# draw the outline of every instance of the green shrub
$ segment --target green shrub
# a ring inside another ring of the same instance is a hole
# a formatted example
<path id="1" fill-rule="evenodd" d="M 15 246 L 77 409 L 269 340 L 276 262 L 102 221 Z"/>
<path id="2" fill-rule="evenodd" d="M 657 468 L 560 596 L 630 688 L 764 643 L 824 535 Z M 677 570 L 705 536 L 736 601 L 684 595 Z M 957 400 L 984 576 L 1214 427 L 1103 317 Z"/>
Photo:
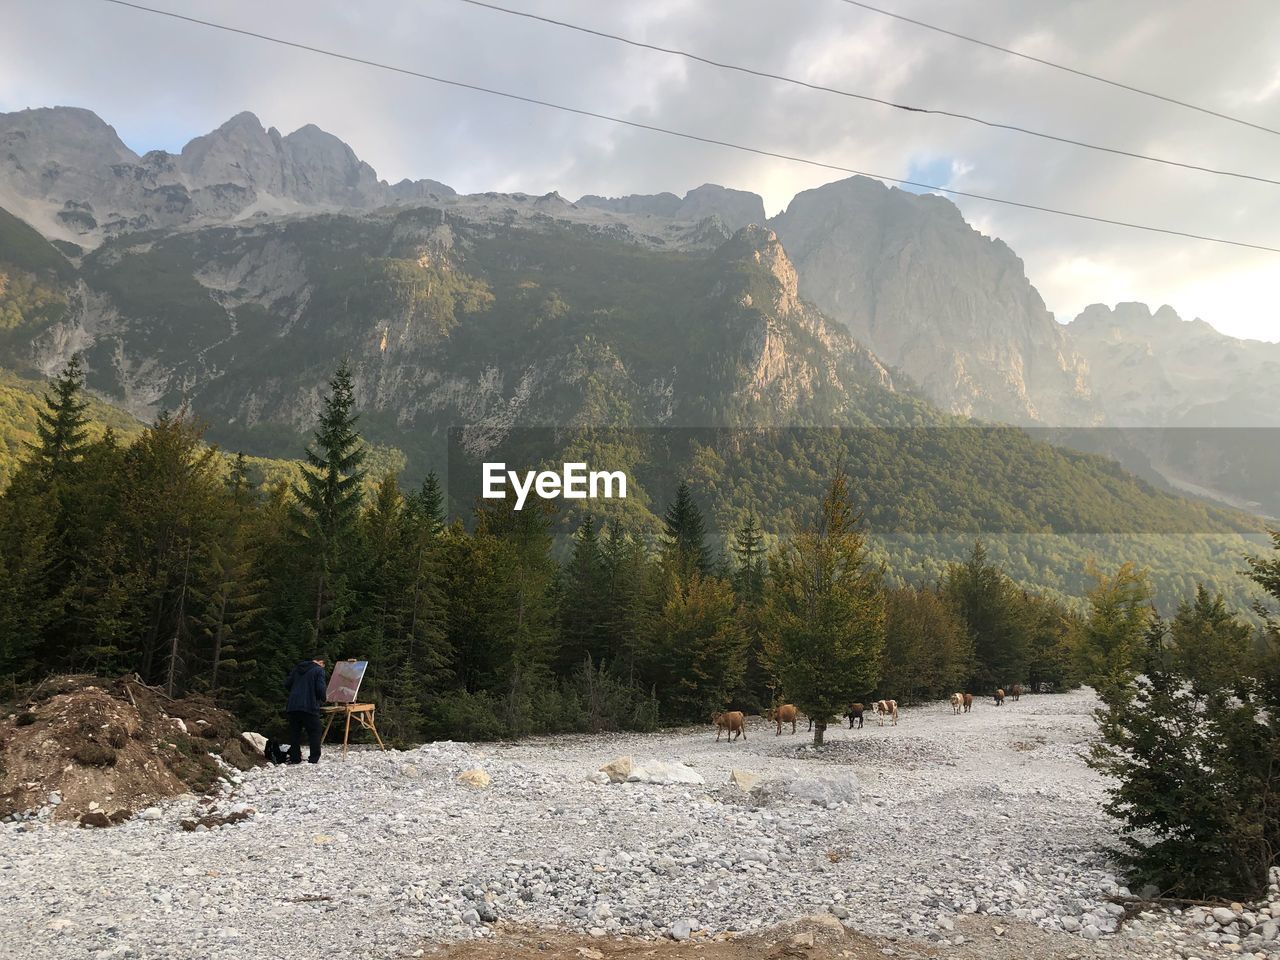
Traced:
<path id="1" fill-rule="evenodd" d="M 449 739 L 465 741 L 487 741 L 500 739 L 507 734 L 506 726 L 499 717 L 500 703 L 488 692 L 471 693 L 465 690 L 456 690 L 445 693 L 433 704 L 429 725 L 432 739 Z"/>
<path id="2" fill-rule="evenodd" d="M 585 730 L 591 732 L 616 731 L 648 731 L 658 726 L 659 706 L 656 697 L 638 684 L 618 676 L 602 664 L 597 666 L 588 659 L 568 684 L 580 705 Z"/>
<path id="3" fill-rule="evenodd" d="M 1167 626 L 1157 618 L 1149 627 L 1140 657 L 1141 674 L 1100 688 L 1105 707 L 1099 711 L 1100 740 L 1092 750 L 1091 764 L 1114 778 L 1105 809 L 1120 822 L 1121 848 L 1117 852 L 1133 886 L 1152 884 L 1165 895 L 1197 899 L 1255 899 L 1265 893 L 1268 873 L 1280 844 L 1280 730 L 1277 724 L 1277 657 L 1265 654 L 1249 671 L 1221 677 L 1220 685 L 1211 686 L 1188 670 L 1188 659 L 1167 642 Z M 1202 617 L 1196 630 L 1217 629 L 1230 641 L 1239 635 L 1238 622 Z M 1182 630 L 1204 609 L 1187 604 L 1178 612 Z"/>

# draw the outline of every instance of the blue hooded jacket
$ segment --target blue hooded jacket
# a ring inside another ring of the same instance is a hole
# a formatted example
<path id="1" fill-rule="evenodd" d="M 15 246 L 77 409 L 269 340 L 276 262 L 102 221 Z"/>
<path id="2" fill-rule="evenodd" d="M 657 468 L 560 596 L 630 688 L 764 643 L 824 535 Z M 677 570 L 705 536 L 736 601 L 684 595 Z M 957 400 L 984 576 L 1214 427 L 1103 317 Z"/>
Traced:
<path id="1" fill-rule="evenodd" d="M 289 694 L 285 712 L 295 712 L 318 713 L 326 698 L 327 682 L 324 668 L 310 659 L 297 664 L 290 673 L 284 684 Z"/>

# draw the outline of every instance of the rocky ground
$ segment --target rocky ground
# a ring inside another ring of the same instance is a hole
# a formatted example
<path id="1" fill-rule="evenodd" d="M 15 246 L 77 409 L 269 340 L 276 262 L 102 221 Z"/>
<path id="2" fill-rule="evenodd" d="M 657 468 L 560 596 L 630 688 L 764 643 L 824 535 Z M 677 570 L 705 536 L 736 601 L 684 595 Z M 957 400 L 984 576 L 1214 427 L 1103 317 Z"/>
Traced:
<path id="1" fill-rule="evenodd" d="M 555 930 L 541 956 L 863 956 L 866 949 L 900 956 L 1193 957 L 1260 948 L 1266 915 L 1126 911 L 1110 898 L 1124 895 L 1102 851 L 1114 838 L 1099 808 L 1105 785 L 1080 758 L 1092 732 L 1091 695 L 1034 696 L 997 708 L 987 701 L 956 717 L 945 703 L 904 710 L 897 726 L 828 730 L 829 746 L 815 752 L 803 730 L 780 737 L 756 719 L 745 742 L 717 742 L 711 727 L 638 735 L 563 737 L 497 745 L 436 744 L 405 752 L 328 752 L 321 764 L 232 772 L 233 783 L 211 803 L 179 798 L 106 831 L 82 829 L 41 816 L 1 825 L 0 910 L 10 923 L 0 954 L 20 943 L 23 960 L 69 957 L 203 958 L 297 960 L 331 952 L 348 958 L 520 956 L 530 929 Z M 800 948 L 768 928 L 813 914 L 873 938 Z M 597 770 L 619 756 L 631 756 L 649 780 L 690 782 L 611 782 Z M 663 940 L 646 946 L 613 939 L 621 934 Z M 242 821 L 207 829 L 228 814 Z"/>

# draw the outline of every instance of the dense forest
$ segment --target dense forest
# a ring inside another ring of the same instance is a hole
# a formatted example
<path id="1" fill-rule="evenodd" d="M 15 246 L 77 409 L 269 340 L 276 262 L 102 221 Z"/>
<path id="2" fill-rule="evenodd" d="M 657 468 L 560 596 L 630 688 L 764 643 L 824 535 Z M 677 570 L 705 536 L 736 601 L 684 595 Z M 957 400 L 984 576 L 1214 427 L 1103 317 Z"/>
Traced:
<path id="1" fill-rule="evenodd" d="M 816 715 L 837 714 L 848 701 L 885 695 L 907 703 L 964 689 L 985 695 L 1001 684 L 1069 686 L 1098 673 L 1095 616 L 1081 615 L 1052 597 L 1020 589 L 977 544 L 933 581 L 913 586 L 895 578 L 868 546 L 857 478 L 837 464 L 814 508 L 788 538 L 765 537 L 766 501 L 734 530 L 728 552 L 713 548 L 697 483 L 681 483 L 667 504 L 656 536 L 585 515 L 562 553 L 554 550 L 555 509 L 545 500 L 517 512 L 507 501 L 478 501 L 466 522 L 447 520 L 444 490 L 433 473 L 418 488 L 402 490 L 393 470 L 372 477 L 345 364 L 332 379 L 319 424 L 296 475 L 257 483 L 243 457 L 229 458 L 203 442 L 200 424 L 185 416 L 164 414 L 127 442 L 111 429 L 91 434 L 80 366 L 74 362 L 51 384 L 32 443 L 0 501 L 0 675 L 10 687 L 53 671 L 133 672 L 173 693 L 208 691 L 254 725 L 272 729 L 280 714 L 282 676 L 295 661 L 315 655 L 369 659 L 365 693 L 379 703 L 382 727 L 401 743 L 440 736 L 480 739 L 559 730 L 634 728 L 698 720 L 729 706 L 755 711 L 787 698 Z M 1151 592 L 1145 575 L 1124 566 L 1113 575 L 1095 573 L 1095 594 L 1129 582 L 1148 606 Z"/>

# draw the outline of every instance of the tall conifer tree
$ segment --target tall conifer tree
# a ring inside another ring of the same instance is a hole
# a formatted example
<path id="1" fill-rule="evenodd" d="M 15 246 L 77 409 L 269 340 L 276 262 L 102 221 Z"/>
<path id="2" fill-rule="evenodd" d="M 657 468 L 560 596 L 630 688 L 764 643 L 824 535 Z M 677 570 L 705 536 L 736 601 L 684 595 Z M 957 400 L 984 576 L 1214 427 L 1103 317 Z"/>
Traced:
<path id="1" fill-rule="evenodd" d="M 87 444 L 87 400 L 84 396 L 84 373 L 78 355 L 73 355 L 63 371 L 52 381 L 50 393 L 45 395 L 45 409 L 38 412 L 37 434 L 38 442 L 33 445 L 34 453 L 33 462 L 45 482 L 52 483 L 65 478 L 68 472 L 83 455 Z"/>
<path id="2" fill-rule="evenodd" d="M 879 571 L 870 563 L 865 539 L 857 528 L 859 519 L 850 502 L 847 477 L 838 470 L 815 523 L 771 556 L 768 601 L 771 628 L 770 653 L 787 697 L 814 720 L 814 743 L 822 745 L 827 718 L 843 713 L 848 703 L 872 690 L 877 682 L 884 637 L 884 604 Z"/>
<path id="3" fill-rule="evenodd" d="M 334 374 L 312 445 L 307 448 L 302 484 L 293 486 L 295 530 L 310 552 L 305 593 L 305 642 L 317 652 L 333 653 L 340 644 L 348 615 L 355 600 L 350 578 L 357 548 L 357 525 L 363 501 L 366 449 L 356 427 L 352 373 L 345 359 Z"/>
<path id="4" fill-rule="evenodd" d="M 708 575 L 712 568 L 711 552 L 706 542 L 706 527 L 702 512 L 694 500 L 688 482 L 681 481 L 674 500 L 669 506 L 664 517 L 664 556 L 682 579 L 687 579 L 691 574 Z"/>

